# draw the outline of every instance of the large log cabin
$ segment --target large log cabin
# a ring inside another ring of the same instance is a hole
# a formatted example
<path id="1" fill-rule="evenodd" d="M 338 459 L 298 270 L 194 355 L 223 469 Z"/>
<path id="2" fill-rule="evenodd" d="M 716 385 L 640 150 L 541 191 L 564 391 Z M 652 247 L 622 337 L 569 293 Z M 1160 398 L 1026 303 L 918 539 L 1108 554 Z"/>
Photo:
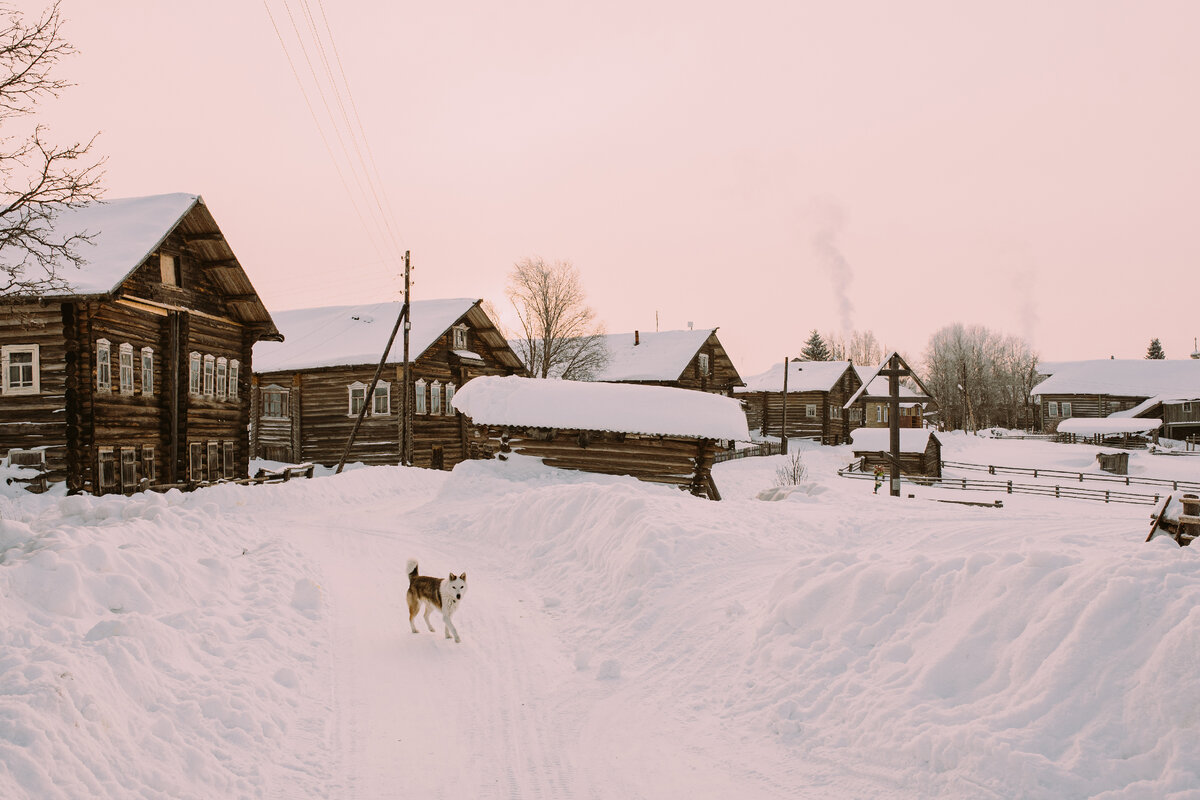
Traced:
<path id="1" fill-rule="evenodd" d="M 708 329 L 610 334 L 602 337 L 608 356 L 607 364 L 594 377 L 595 381 L 670 386 L 732 396 L 735 388 L 745 385 L 728 354 L 717 336 L 717 327 Z"/>
<path id="2" fill-rule="evenodd" d="M 256 369 L 253 379 L 253 423 L 251 435 L 257 457 L 289 463 L 311 462 L 329 466 L 339 463 L 364 402 L 369 405 L 347 460 L 375 465 L 400 463 L 404 428 L 401 389 L 404 379 L 402 333 L 393 344 L 372 398 L 365 396 L 403 305 L 397 301 L 365 305 L 324 307 L 277 312 L 273 317 L 288 339 L 281 343 L 263 343 L 256 349 Z M 482 300 L 461 298 L 415 301 L 410 305 L 410 408 L 413 466 L 446 469 L 468 457 L 468 424 L 451 404 L 456 390 L 476 376 L 525 374 L 523 365 L 482 307 Z"/>
<path id="3" fill-rule="evenodd" d="M 916 391 L 901 383 L 898 388 L 900 399 L 900 412 L 898 428 L 924 428 L 924 417 L 925 405 Z M 863 405 L 863 428 L 890 428 L 890 419 L 889 402 L 882 400 L 864 400 Z M 876 376 L 865 391 L 866 396 L 881 397 L 889 395 L 889 383 L 887 377 Z M 873 369 L 856 366 L 855 369 L 861 381 L 875 372 Z"/>
<path id="4" fill-rule="evenodd" d="M 1063 420 L 1077 417 L 1098 418 L 1116 414 L 1145 416 L 1151 409 L 1140 410 L 1142 405 L 1154 399 L 1165 400 L 1171 407 L 1169 416 L 1162 407 L 1156 410 L 1172 423 L 1168 434 L 1182 435 L 1200 421 L 1200 405 L 1192 405 L 1191 398 L 1200 397 L 1200 361 L 1189 359 L 1100 359 L 1080 362 L 1058 362 L 1042 365 L 1040 371 L 1049 376 L 1032 389 L 1032 395 L 1039 401 L 1042 430 L 1053 434 Z"/>
<path id="5" fill-rule="evenodd" d="M 195 194 L 169 194 L 94 203 L 60 212 L 53 223 L 56 234 L 90 233 L 92 243 L 79 245 L 83 261 L 78 271 L 66 267 L 67 288 L 0 309 L 0 348 L 3 382 L 0 392 L 0 443 L 10 464 L 39 467 L 50 482 L 65 482 L 69 492 L 112 493 L 165 484 L 194 484 L 246 476 L 248 460 L 249 384 L 254 343 L 279 337 L 278 330 L 203 200 Z"/>
<path id="6" fill-rule="evenodd" d="M 511 453 L 540 459 L 546 466 L 605 474 L 626 475 L 648 482 L 673 485 L 707 499 L 720 500 L 720 495 L 710 472 L 721 440 L 747 441 L 750 437 L 740 405 L 730 398 L 671 387 L 627 385 L 611 383 L 489 377 L 474 381 L 457 395 L 453 403 L 471 420 L 474 447 L 480 456 L 493 455 L 505 461 Z"/>
<path id="7" fill-rule="evenodd" d="M 737 389 L 735 396 L 742 401 L 750 428 L 759 430 L 763 436 L 780 437 L 783 425 L 784 411 L 786 406 L 786 434 L 788 438 L 809 438 L 828 445 L 848 443 L 851 431 L 863 425 L 862 403 L 845 410 L 844 405 L 861 385 L 861 380 L 850 361 L 792 361 L 788 362 L 786 396 L 784 392 L 784 365 L 780 363 L 765 372 L 747 379 L 745 387 Z"/>

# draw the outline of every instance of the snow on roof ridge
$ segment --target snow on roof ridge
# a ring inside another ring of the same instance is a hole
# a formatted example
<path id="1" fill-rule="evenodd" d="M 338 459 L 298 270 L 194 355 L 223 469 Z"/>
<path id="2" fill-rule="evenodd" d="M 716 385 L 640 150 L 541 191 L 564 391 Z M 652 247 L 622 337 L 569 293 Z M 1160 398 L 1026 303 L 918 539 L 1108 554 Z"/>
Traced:
<path id="1" fill-rule="evenodd" d="M 788 392 L 829 391 L 852 365 L 851 361 L 788 361 Z M 783 392 L 783 364 L 777 364 L 762 373 L 745 379 L 747 385 L 735 389 L 736 392 Z"/>
<path id="2" fill-rule="evenodd" d="M 1062 362 L 1053 374 L 1035 386 L 1031 395 L 1058 394 L 1103 394 L 1134 397 L 1150 397 L 1162 394 L 1185 394 L 1200 391 L 1200 361 L 1189 359 L 1098 359 L 1078 362 Z"/>
<path id="3" fill-rule="evenodd" d="M 626 333 L 606 334 L 602 337 L 609 356 L 608 364 L 594 377 L 598 381 L 616 381 L 653 380 L 670 381 L 678 379 L 702 345 L 718 328 L 714 327 L 663 331 L 630 331 Z"/>

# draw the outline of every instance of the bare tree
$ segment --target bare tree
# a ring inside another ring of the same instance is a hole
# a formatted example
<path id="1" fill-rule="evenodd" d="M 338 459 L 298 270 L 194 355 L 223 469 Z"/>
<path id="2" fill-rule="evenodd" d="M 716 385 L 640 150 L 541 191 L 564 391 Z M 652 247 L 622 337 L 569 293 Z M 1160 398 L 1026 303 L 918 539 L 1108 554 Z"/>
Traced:
<path id="1" fill-rule="evenodd" d="M 948 427 L 975 430 L 992 425 L 1014 427 L 1031 425 L 1034 418 L 1030 395 L 1036 378 L 1037 356 L 1025 341 L 1017 337 L 1001 335 L 980 325 L 966 326 L 956 323 L 934 333 L 927 346 L 924 364 L 925 384 L 937 399 L 942 418 Z"/>
<path id="2" fill-rule="evenodd" d="M 828 346 L 833 360 L 848 360 L 859 366 L 877 366 L 889 350 L 881 344 L 873 332 L 869 330 L 861 331 L 854 329 L 847 334 L 831 332 L 827 333 L 822 337 Z"/>
<path id="3" fill-rule="evenodd" d="M 60 3 L 55 2 L 35 20 L 29 21 L 13 8 L 0 5 L 0 123 L 6 134 L 0 141 L 0 177 L 4 181 L 0 198 L 0 299 L 10 302 L 67 286 L 62 270 L 68 266 L 77 267 L 83 260 L 77 247 L 91 238 L 86 231 L 54 231 L 54 219 L 65 209 L 81 206 L 100 198 L 101 161 L 91 159 L 92 140 L 61 146 L 50 143 L 46 128 L 38 123 L 15 135 L 12 128 L 31 116 L 40 101 L 58 96 L 70 84 L 52 75 L 59 62 L 75 50 L 63 37 Z"/>
<path id="4" fill-rule="evenodd" d="M 549 264 L 540 258 L 527 258 L 517 263 L 509 276 L 507 295 L 516 310 L 521 329 L 514 348 L 533 377 L 558 377 L 584 381 L 595 376 L 607 363 L 608 355 L 603 336 L 603 327 L 596 321 L 594 312 L 587 304 L 577 269 L 570 262 L 558 261 Z"/>

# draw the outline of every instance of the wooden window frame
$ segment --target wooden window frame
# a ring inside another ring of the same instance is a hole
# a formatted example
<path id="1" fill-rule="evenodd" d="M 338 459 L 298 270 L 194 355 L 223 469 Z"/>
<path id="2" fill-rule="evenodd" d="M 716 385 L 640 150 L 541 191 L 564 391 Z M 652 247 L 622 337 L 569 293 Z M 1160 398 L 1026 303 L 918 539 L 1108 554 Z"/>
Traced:
<path id="1" fill-rule="evenodd" d="M 162 285 L 174 288 L 181 288 L 181 259 L 179 255 L 173 253 L 159 252 L 159 275 Z"/>
<path id="2" fill-rule="evenodd" d="M 427 384 L 423 378 L 414 381 L 414 398 L 413 413 L 416 415 L 426 415 L 428 412 L 428 408 L 425 389 Z"/>
<path id="3" fill-rule="evenodd" d="M 97 447 L 97 462 L 96 485 L 97 493 L 103 495 L 109 491 L 118 489 L 119 474 L 117 468 L 117 462 L 114 448 L 110 446 Z"/>
<path id="4" fill-rule="evenodd" d="M 469 350 L 468 325 L 459 325 L 453 326 L 452 333 L 452 349 L 457 350 Z"/>
<path id="5" fill-rule="evenodd" d="M 430 385 L 430 396 L 429 415 L 442 415 L 442 385 L 440 381 L 434 380 Z"/>
<path id="6" fill-rule="evenodd" d="M 214 482 L 219 479 L 221 466 L 221 461 L 220 442 L 210 441 L 206 445 L 206 473 L 208 482 Z"/>
<path id="7" fill-rule="evenodd" d="M 147 480 L 148 485 L 155 484 L 157 475 L 155 457 L 155 445 L 141 445 L 141 464 L 143 477 Z"/>
<path id="8" fill-rule="evenodd" d="M 216 360 L 216 379 L 215 394 L 217 398 L 222 400 L 226 399 L 228 390 L 228 360 L 224 357 L 218 357 Z"/>
<path id="9" fill-rule="evenodd" d="M 240 396 L 239 386 L 240 372 L 240 361 L 232 358 L 229 362 L 229 370 L 228 399 L 233 400 L 238 400 Z"/>
<path id="10" fill-rule="evenodd" d="M 1058 401 L 1047 401 L 1047 416 L 1050 418 L 1056 418 L 1059 416 L 1058 407 Z"/>
<path id="11" fill-rule="evenodd" d="M 152 347 L 147 346 L 141 348 L 141 393 L 146 396 L 153 395 L 154 391 L 154 352 Z"/>
<path id="12" fill-rule="evenodd" d="M 707 376 L 711 375 L 711 360 L 709 354 L 705 353 L 700 353 L 698 356 L 698 368 L 700 376 Z"/>
<path id="13" fill-rule="evenodd" d="M 359 380 L 347 386 L 348 396 L 348 407 L 347 416 L 353 417 L 357 417 L 362 408 L 366 403 L 366 393 L 367 385 Z M 361 404 L 356 406 L 356 402 Z"/>
<path id="14" fill-rule="evenodd" d="M 111 392 L 112 388 L 111 371 L 111 341 L 101 338 L 96 341 L 96 388 L 98 392 Z"/>
<path id="15" fill-rule="evenodd" d="M 261 390 L 262 403 L 261 418 L 265 420 L 290 420 L 289 413 L 290 389 L 273 384 Z M 277 396 L 279 399 L 278 403 L 280 415 L 270 414 L 268 408 L 274 404 L 267 396 Z"/>
<path id="16" fill-rule="evenodd" d="M 204 481 L 204 471 L 205 463 L 203 442 L 190 442 L 188 445 L 188 477 L 189 481 L 199 483 Z"/>
<path id="17" fill-rule="evenodd" d="M 202 394 L 206 397 L 215 397 L 215 373 L 216 359 L 214 355 L 206 353 L 203 357 L 203 389 Z"/>
<path id="18" fill-rule="evenodd" d="M 202 387 L 202 357 L 199 352 L 193 351 L 189 353 L 189 394 L 193 396 L 200 396 Z"/>
<path id="19" fill-rule="evenodd" d="M 452 382 L 445 383 L 445 399 L 444 414 L 447 416 L 454 416 L 457 412 L 453 405 L 453 399 L 456 392 L 456 384 Z"/>
<path id="20" fill-rule="evenodd" d="M 14 448 L 9 449 L 6 457 L 10 467 L 21 467 L 43 469 L 46 464 L 46 451 L 42 448 Z"/>
<path id="21" fill-rule="evenodd" d="M 126 446 L 120 448 L 119 463 L 119 478 L 122 491 L 134 491 L 138 486 L 138 455 L 136 447 Z"/>
<path id="22" fill-rule="evenodd" d="M 1192 414 L 1192 402 L 1186 402 L 1182 404 L 1182 409 L 1181 413 L 1186 414 Z"/>
<path id="23" fill-rule="evenodd" d="M 390 396 L 391 386 L 390 382 L 384 381 L 380 381 L 376 384 L 374 395 L 372 399 L 370 414 L 373 416 L 390 416 Z M 383 411 L 379 409 L 381 399 L 382 399 Z"/>
<path id="24" fill-rule="evenodd" d="M 806 404 L 805 409 L 805 414 L 806 418 L 817 418 L 817 404 Z"/>
<path id="25" fill-rule="evenodd" d="M 1072 403 L 1069 401 L 1060 401 L 1060 416 L 1063 418 L 1070 418 L 1072 415 Z"/>
<path id="26" fill-rule="evenodd" d="M 134 385 L 135 377 L 132 345 L 128 343 L 121 343 L 118 347 L 118 388 L 121 395 L 130 396 L 134 395 Z"/>
<path id="27" fill-rule="evenodd" d="M 231 441 L 226 441 L 221 444 L 222 466 L 222 476 L 227 479 L 234 479 L 235 462 L 235 443 Z"/>
<path id="28" fill-rule="evenodd" d="M 0 346 L 0 360 L 2 364 L 2 389 L 3 395 L 40 395 L 40 346 L 36 344 L 20 344 Z M 28 386 L 22 384 L 14 387 L 12 383 L 11 364 L 11 356 L 15 354 L 26 354 L 31 354 L 30 375 L 31 381 Z"/>

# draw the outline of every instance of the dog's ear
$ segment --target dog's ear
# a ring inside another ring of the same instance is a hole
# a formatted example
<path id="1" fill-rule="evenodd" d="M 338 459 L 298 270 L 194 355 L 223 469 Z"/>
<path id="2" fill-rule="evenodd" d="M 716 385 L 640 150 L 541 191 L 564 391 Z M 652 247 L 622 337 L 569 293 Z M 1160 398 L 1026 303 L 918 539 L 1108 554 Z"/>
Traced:
<path id="1" fill-rule="evenodd" d="M 450 573 L 449 578 L 449 579 L 452 583 L 454 581 L 458 578 L 452 573 Z"/>
<path id="2" fill-rule="evenodd" d="M 466 579 L 466 574 L 465 572 L 459 576 L 464 582 Z"/>

